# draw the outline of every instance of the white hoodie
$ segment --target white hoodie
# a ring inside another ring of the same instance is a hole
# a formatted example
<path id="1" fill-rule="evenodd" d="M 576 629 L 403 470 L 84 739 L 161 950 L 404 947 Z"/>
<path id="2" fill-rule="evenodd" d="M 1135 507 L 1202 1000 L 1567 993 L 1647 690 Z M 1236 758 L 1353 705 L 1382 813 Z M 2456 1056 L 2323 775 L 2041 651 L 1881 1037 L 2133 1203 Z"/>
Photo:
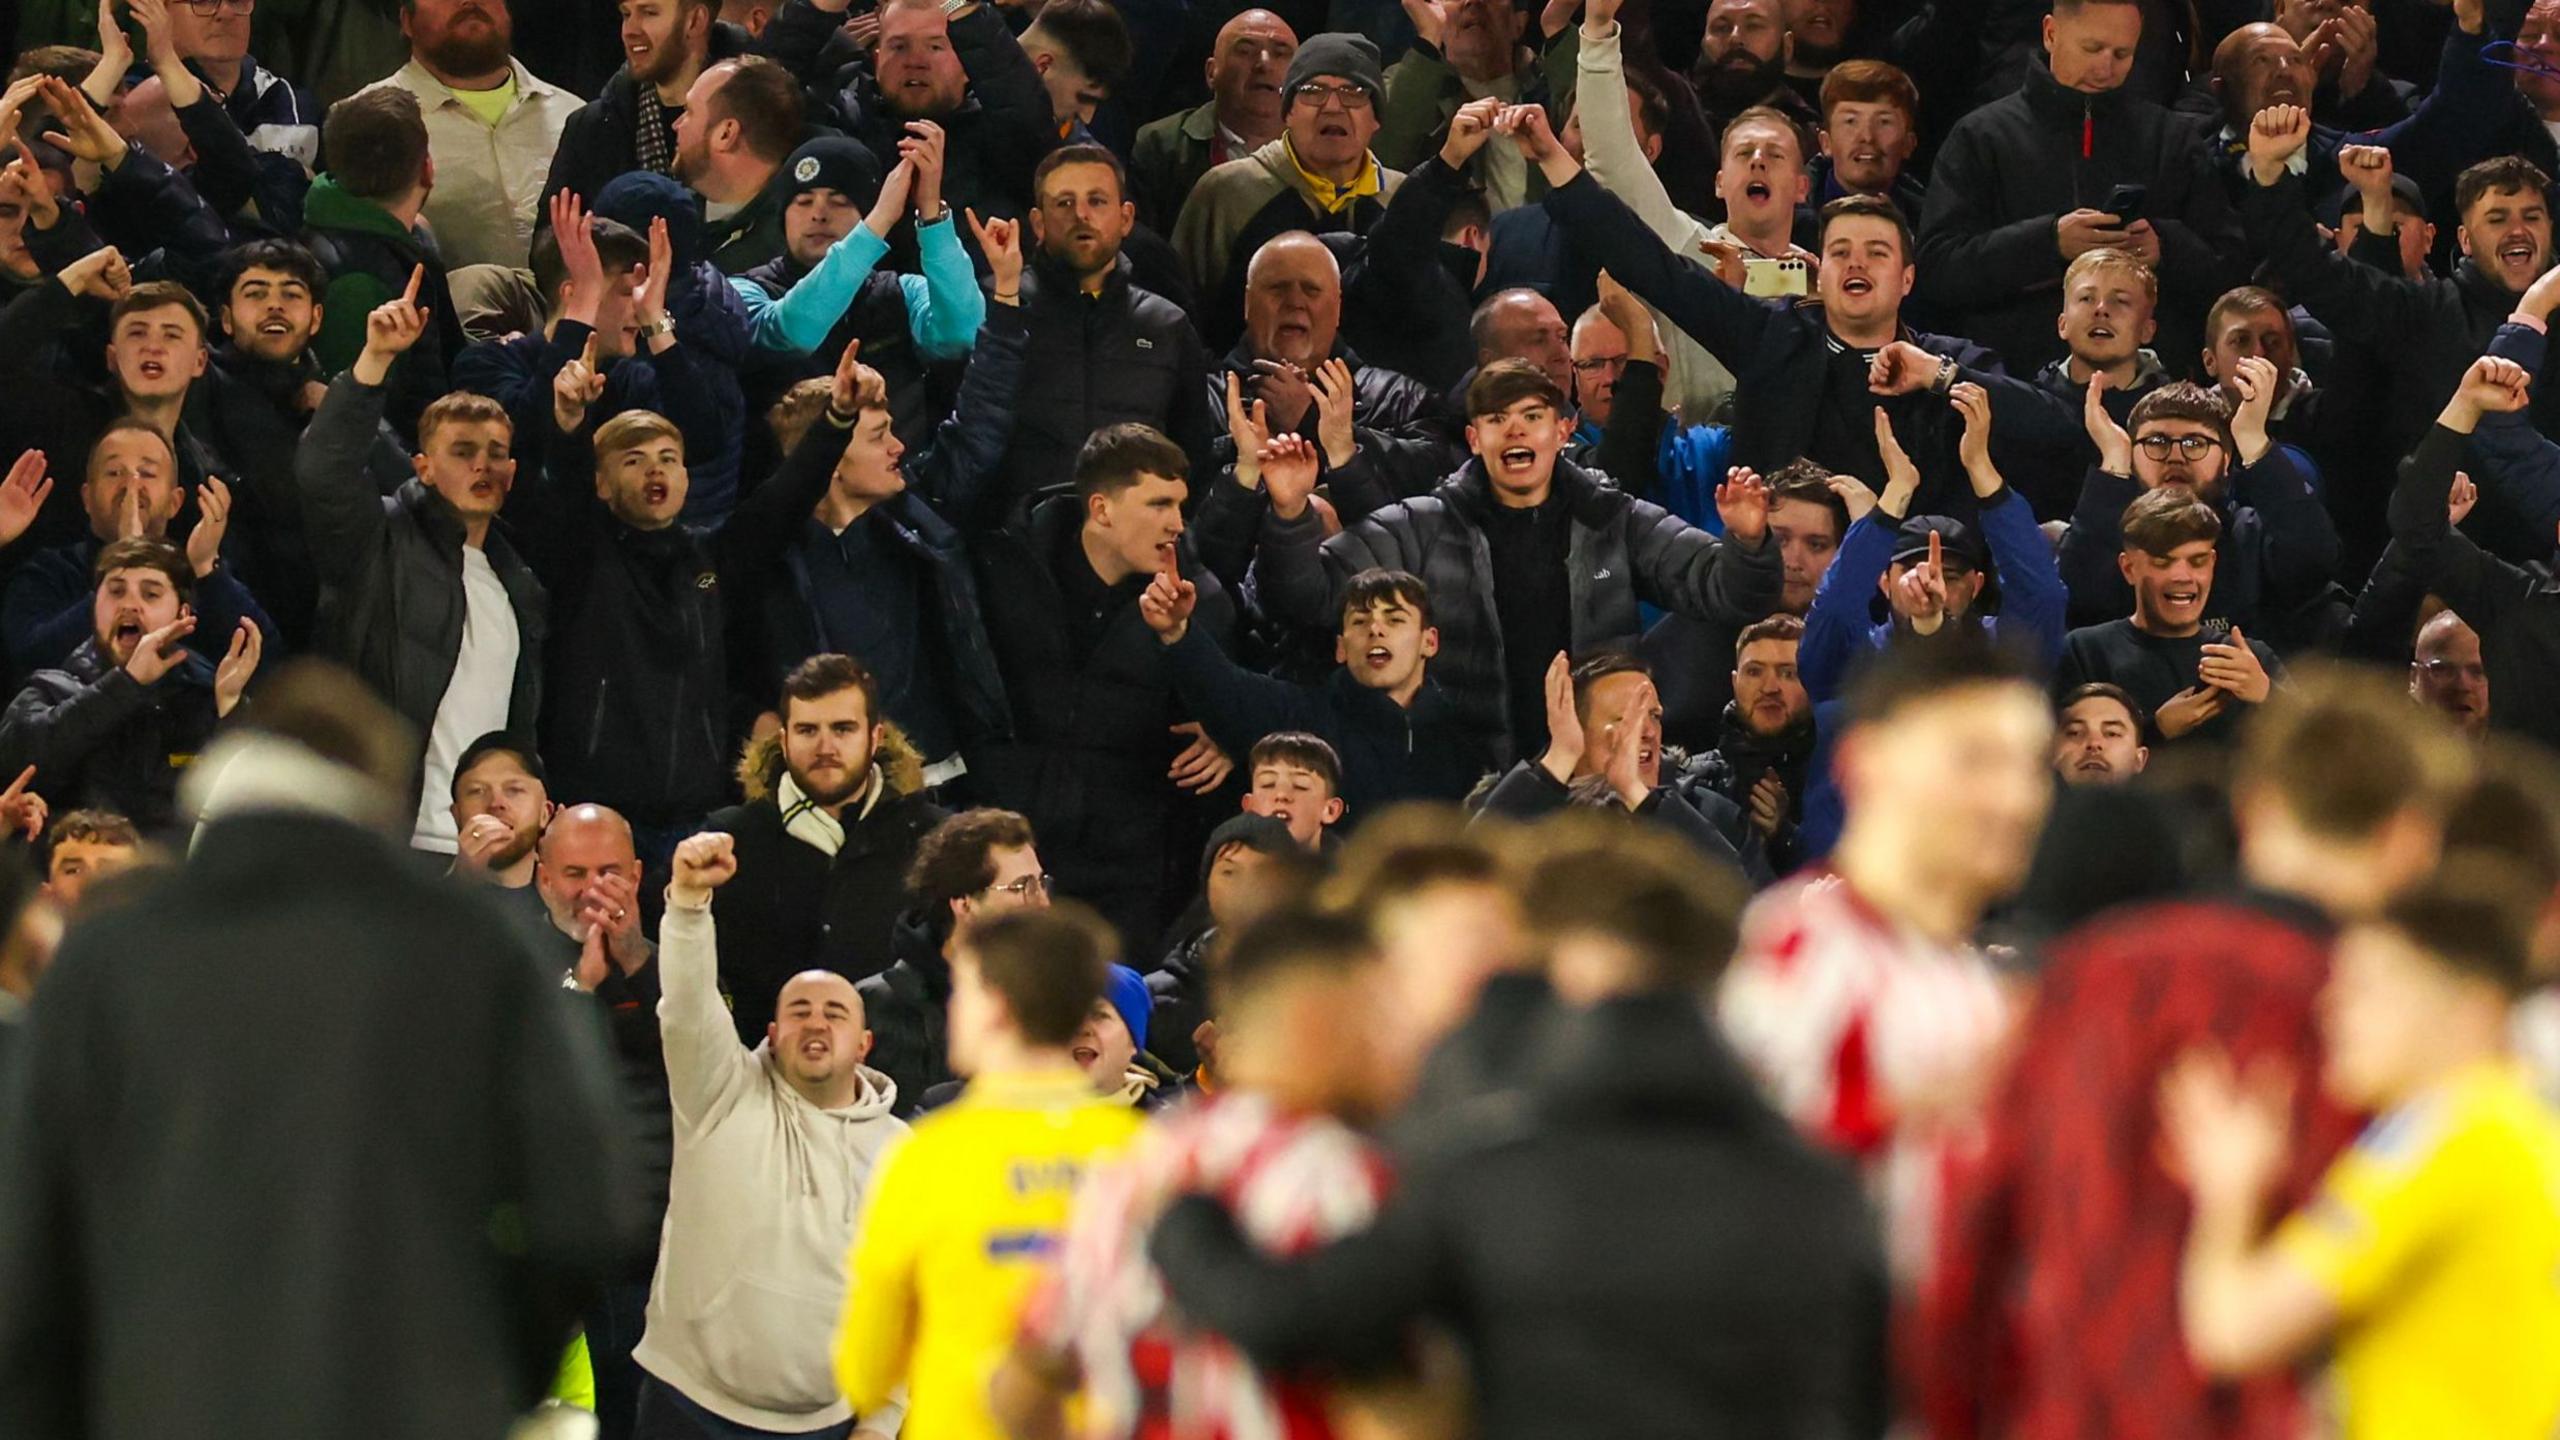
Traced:
<path id="1" fill-rule="evenodd" d="M 858 1100 L 831 1111 L 810 1104 L 784 1081 L 766 1047 L 744 1048 L 717 989 L 715 928 L 711 914 L 669 905 L 661 928 L 659 1014 L 674 1117 L 672 1188 L 637 1363 L 705 1409 L 739 1426 L 793 1432 L 825 1428 L 851 1415 L 833 1376 L 830 1345 L 845 1298 L 845 1260 L 871 1176 L 885 1147 L 909 1128 L 889 1114 L 896 1092 L 890 1078 L 865 1066 Z M 860 1417 L 864 1428 L 895 1435 L 902 1406 Z"/>

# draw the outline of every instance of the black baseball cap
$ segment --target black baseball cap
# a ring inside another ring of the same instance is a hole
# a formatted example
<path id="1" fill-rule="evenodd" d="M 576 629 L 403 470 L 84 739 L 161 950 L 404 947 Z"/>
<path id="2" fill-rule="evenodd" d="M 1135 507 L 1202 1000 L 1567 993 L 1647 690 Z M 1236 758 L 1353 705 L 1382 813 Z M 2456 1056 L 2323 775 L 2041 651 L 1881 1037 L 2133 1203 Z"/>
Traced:
<path id="1" fill-rule="evenodd" d="M 1926 560 L 1932 533 L 1939 535 L 1943 559 L 1963 564 L 1978 572 L 1986 568 L 1987 558 L 1980 538 L 1971 527 L 1950 516 L 1927 515 L 1912 517 L 1901 524 L 1890 559 L 1895 565 Z"/>
<path id="2" fill-rule="evenodd" d="M 457 792 L 460 781 L 479 761 L 492 754 L 511 755 L 533 779 L 548 785 L 543 765 L 536 747 L 528 740 L 504 729 L 482 735 L 467 746 L 455 764 L 448 787 Z"/>

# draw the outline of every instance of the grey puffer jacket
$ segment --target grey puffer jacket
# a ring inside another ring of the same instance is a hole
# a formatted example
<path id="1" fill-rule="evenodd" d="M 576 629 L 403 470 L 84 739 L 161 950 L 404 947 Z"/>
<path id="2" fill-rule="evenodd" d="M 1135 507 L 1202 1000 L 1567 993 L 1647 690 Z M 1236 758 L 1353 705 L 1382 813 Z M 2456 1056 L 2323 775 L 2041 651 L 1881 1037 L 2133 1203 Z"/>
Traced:
<path id="1" fill-rule="evenodd" d="M 1431 677 L 1484 735 L 1503 764 L 1516 757 L 1507 715 L 1502 633 L 1493 593 L 1492 560 L 1482 521 L 1495 503 L 1481 460 L 1471 460 L 1428 495 L 1385 506 L 1326 540 L 1313 507 L 1294 522 L 1265 514 L 1259 571 L 1265 605 L 1275 614 L 1300 624 L 1330 629 L 1338 625 L 1340 594 L 1351 577 L 1371 568 L 1403 569 L 1424 579 L 1441 643 Z M 1642 627 L 1639 603 L 1739 626 L 1773 613 L 1781 601 L 1782 575 L 1778 550 L 1765 539 L 1755 548 L 1728 543 L 1648 502 L 1632 498 L 1599 474 L 1559 459 L 1552 484 L 1573 514 L 1568 556 L 1572 652 L 1636 644 Z"/>

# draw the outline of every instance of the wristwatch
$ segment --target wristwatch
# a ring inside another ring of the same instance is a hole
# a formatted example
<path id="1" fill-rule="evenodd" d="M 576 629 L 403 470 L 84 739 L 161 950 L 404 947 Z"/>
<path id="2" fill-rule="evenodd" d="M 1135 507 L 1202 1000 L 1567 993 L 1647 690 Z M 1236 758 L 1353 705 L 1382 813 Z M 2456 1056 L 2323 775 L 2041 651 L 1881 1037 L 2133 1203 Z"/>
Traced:
<path id="1" fill-rule="evenodd" d="M 639 327 L 638 334 L 644 342 L 666 335 L 672 335 L 675 329 L 675 324 L 671 316 L 662 313 L 656 320 Z"/>

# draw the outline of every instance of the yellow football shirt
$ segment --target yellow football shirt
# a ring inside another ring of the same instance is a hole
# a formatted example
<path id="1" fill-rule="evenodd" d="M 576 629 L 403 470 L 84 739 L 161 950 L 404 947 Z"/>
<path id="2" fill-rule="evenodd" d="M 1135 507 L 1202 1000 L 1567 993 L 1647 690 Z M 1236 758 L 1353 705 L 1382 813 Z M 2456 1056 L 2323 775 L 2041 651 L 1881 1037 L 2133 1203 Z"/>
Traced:
<path id="1" fill-rule="evenodd" d="M 1090 1165 L 1128 1145 L 1143 1123 L 1131 1108 L 1098 1096 L 1081 1070 L 979 1076 L 950 1107 L 926 1117 L 885 1158 L 873 1181 L 850 1257 L 850 1285 L 836 1350 L 837 1378 L 858 1415 L 875 1411 L 901 1382 L 909 1386 L 904 1440 L 1004 1440 L 987 1407 L 988 1383 L 1013 1342 L 1021 1306 L 1068 1223 L 1077 1189 Z"/>
<path id="2" fill-rule="evenodd" d="M 2499 1063 L 2470 1069 L 2378 1118 L 2330 1169 L 2312 1203 L 2280 1226 L 2278 1250 L 2326 1291 L 2339 1310 L 2334 1373 L 2347 1440 L 2549 1440 L 2560 1431 L 2560 1125 L 2515 1067 Z"/>

